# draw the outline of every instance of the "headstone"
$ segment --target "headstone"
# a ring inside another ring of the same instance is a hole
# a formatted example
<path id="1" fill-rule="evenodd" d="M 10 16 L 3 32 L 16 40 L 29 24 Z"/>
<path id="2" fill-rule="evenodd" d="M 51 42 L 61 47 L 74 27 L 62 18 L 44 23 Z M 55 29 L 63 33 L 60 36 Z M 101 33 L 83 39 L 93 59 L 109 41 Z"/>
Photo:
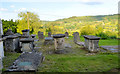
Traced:
<path id="1" fill-rule="evenodd" d="M 19 49 L 19 40 L 18 36 L 12 35 L 8 35 L 10 36 L 6 36 L 5 45 L 5 50 L 9 52 L 13 52 L 17 49 Z"/>
<path id="2" fill-rule="evenodd" d="M 38 31 L 38 37 L 40 40 L 40 35 L 41 31 Z"/>
<path id="3" fill-rule="evenodd" d="M 85 48 L 90 52 L 98 52 L 99 50 L 98 42 L 99 42 L 100 37 L 98 37 L 90 35 L 84 35 L 85 41 Z"/>
<path id="4" fill-rule="evenodd" d="M 51 37 L 51 32 L 48 32 L 48 37 Z"/>
<path id="5" fill-rule="evenodd" d="M 30 38 L 23 38 L 25 39 L 20 39 L 22 49 L 21 47 L 21 51 L 24 52 L 32 52 L 34 49 L 34 43 L 33 45 L 34 39 Z"/>
<path id="6" fill-rule="evenodd" d="M 10 66 L 9 69 L 5 70 L 8 72 L 12 72 L 10 71 L 14 72 L 18 71 L 19 72 L 31 71 L 35 71 L 33 72 L 37 71 L 38 67 L 38 65 L 39 67 L 42 62 L 44 58 L 43 54 L 40 52 L 25 52 L 21 54 L 13 63 L 14 64 Z"/>
<path id="7" fill-rule="evenodd" d="M 78 32 L 76 32 L 77 38 L 77 40 L 80 40 L 80 37 Z"/>
<path id="8" fill-rule="evenodd" d="M 53 35 L 54 41 L 55 39 L 54 45 L 55 43 L 55 50 L 63 50 L 65 48 L 64 45 L 64 40 L 65 34 L 57 34 Z"/>
<path id="9" fill-rule="evenodd" d="M 74 36 L 73 39 L 76 44 L 78 40 L 77 39 L 77 35 L 74 31 L 73 36 Z"/>
<path id="10" fill-rule="evenodd" d="M 42 31 L 41 33 L 39 30 L 38 35 L 39 39 L 44 39 L 44 35 Z"/>
<path id="11" fill-rule="evenodd" d="M 3 33 L 3 31 L 2 22 L 0 18 L 0 37 L 2 37 Z"/>
<path id="12" fill-rule="evenodd" d="M 10 35 L 14 35 L 14 34 L 11 29 L 8 29 L 5 35 L 8 35 L 6 36 Z"/>
<path id="13" fill-rule="evenodd" d="M 65 32 L 65 37 L 69 37 L 69 36 L 68 32 Z"/>
<path id="14" fill-rule="evenodd" d="M 50 43 L 50 45 L 54 44 L 54 41 L 52 40 L 55 40 L 51 37 L 45 37 L 44 45 L 49 45 Z"/>

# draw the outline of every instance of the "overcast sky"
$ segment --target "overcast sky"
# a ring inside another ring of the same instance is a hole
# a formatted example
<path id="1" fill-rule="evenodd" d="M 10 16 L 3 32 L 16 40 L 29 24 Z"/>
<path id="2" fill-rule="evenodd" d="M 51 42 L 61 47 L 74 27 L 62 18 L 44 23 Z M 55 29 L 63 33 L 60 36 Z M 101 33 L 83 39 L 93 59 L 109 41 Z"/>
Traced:
<path id="1" fill-rule="evenodd" d="M 19 19 L 18 14 L 19 12 L 23 12 L 28 11 L 33 12 L 39 15 L 39 18 L 42 20 L 46 20 L 53 21 L 58 19 L 67 18 L 73 16 L 84 16 L 91 15 L 89 16 L 94 15 L 92 16 L 97 15 L 102 15 L 117 14 L 118 12 L 118 4 L 119 0 L 1 0 L 0 3 L 0 18 L 3 19 L 7 20 L 12 19 L 17 20 L 15 19 Z"/>

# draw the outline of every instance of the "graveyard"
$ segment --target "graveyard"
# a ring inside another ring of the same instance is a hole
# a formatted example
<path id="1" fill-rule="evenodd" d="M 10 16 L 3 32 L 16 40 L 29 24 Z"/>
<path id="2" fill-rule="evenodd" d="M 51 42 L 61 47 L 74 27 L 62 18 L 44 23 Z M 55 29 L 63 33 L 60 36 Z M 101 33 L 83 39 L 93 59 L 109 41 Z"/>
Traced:
<path id="1" fill-rule="evenodd" d="M 91 36 L 89 35 L 79 36 L 79 33 L 74 32 L 73 36 L 69 36 L 68 34 L 70 33 L 60 34 L 53 34 L 53 35 L 49 32 L 48 31 L 48 36 L 44 36 L 44 33 L 39 31 L 38 34 L 38 35 L 29 34 L 29 30 L 22 30 L 23 34 L 21 35 L 15 34 L 9 29 L 7 33 L 5 33 L 9 35 L 3 37 L 3 41 L 5 42 L 5 49 L 3 61 L 3 70 L 2 68 L 3 73 L 10 72 L 8 73 L 17 72 L 41 72 L 118 72 L 120 68 L 118 64 L 118 41 L 117 39 L 113 39 L 103 40 L 99 38 L 101 37 Z M 113 48 L 112 50 L 110 49 Z"/>
<path id="2" fill-rule="evenodd" d="M 112 6 L 112 2 L 114 4 L 116 4 L 111 1 L 110 0 L 111 4 L 108 4 L 108 2 L 103 0 L 99 1 L 93 0 L 75 0 L 75 2 L 72 0 L 69 1 L 71 2 L 60 0 L 60 2 L 54 2 L 55 0 L 52 2 L 45 0 L 45 2 L 36 2 L 26 1 L 25 3 L 18 0 L 18 2 L 3 2 L 1 3 L 3 7 L 4 8 L 0 8 L 0 11 L 2 11 L 0 18 L 0 74 L 21 74 L 28 73 L 26 74 L 33 73 L 32 74 L 48 72 L 76 72 L 81 73 L 85 72 L 86 73 L 93 72 L 95 73 L 100 72 L 104 73 L 111 72 L 117 73 L 120 72 L 120 65 L 119 61 L 120 57 L 119 58 L 120 51 L 119 50 L 120 46 L 119 42 L 120 38 L 119 21 L 119 13 L 113 14 L 113 10 L 115 5 Z M 96 5 L 106 5 L 104 6 L 94 6 Z M 13 4 L 15 5 L 10 5 Z M 112 11 L 111 13 L 109 12 Z"/>

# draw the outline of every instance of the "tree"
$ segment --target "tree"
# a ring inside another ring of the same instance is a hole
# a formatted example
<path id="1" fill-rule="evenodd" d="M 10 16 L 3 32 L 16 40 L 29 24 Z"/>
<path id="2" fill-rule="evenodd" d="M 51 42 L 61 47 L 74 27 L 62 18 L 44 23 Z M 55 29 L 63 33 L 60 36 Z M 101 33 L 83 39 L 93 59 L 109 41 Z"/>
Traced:
<path id="1" fill-rule="evenodd" d="M 19 23 L 17 27 L 18 27 L 17 30 L 18 33 L 23 33 L 21 31 L 25 29 L 30 29 L 30 32 L 36 34 L 37 34 L 37 33 L 40 29 L 41 22 L 38 15 L 34 13 L 30 12 L 21 12 L 18 14 L 18 18 L 19 17 L 23 19 L 19 20 L 18 19 Z"/>

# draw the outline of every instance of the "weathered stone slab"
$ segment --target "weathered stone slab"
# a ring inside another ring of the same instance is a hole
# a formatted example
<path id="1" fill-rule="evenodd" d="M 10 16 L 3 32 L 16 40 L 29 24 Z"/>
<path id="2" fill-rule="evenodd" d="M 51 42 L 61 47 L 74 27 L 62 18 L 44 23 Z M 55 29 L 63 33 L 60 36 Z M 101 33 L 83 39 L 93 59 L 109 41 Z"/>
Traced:
<path id="1" fill-rule="evenodd" d="M 44 45 L 49 45 L 50 43 L 50 45 L 54 44 L 54 39 L 51 37 L 45 37 Z"/>
<path id="2" fill-rule="evenodd" d="M 22 49 L 21 47 L 21 51 L 24 52 L 32 52 L 34 49 L 34 43 L 33 45 L 34 39 L 30 38 L 26 38 L 22 39 L 24 38 L 20 39 Z"/>
<path id="3" fill-rule="evenodd" d="M 101 46 L 101 48 L 102 48 L 113 53 L 118 53 L 119 52 L 118 49 L 119 46 Z"/>
<path id="4" fill-rule="evenodd" d="M 11 65 L 7 71 L 36 71 L 38 67 L 42 62 L 43 60 L 43 56 L 41 52 L 25 52 L 21 54 L 13 63 L 13 65 Z"/>

